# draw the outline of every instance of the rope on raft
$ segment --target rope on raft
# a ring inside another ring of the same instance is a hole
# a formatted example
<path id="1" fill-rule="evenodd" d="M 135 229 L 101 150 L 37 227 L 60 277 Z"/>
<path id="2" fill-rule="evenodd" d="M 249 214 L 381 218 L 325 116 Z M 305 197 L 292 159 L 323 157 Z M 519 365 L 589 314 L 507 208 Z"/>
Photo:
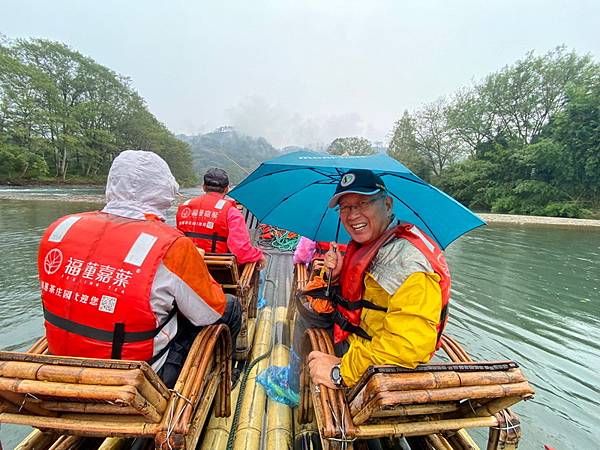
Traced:
<path id="1" fill-rule="evenodd" d="M 264 224 L 259 225 L 262 234 L 258 237 L 258 242 L 261 246 L 272 247 L 280 251 L 286 251 L 291 252 L 295 250 L 298 244 L 300 237 L 297 233 L 290 232 L 286 230 Z"/>

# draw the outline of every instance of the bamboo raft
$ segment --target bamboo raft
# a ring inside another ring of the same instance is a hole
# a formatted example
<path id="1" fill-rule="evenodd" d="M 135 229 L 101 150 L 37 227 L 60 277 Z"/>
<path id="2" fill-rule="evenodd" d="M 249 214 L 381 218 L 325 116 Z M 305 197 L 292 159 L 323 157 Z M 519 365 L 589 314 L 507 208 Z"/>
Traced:
<path id="1" fill-rule="evenodd" d="M 45 431 L 19 448 L 23 449 L 38 449 L 54 433 L 88 437 L 129 437 L 153 439 L 157 449 L 194 449 L 214 399 L 216 416 L 228 416 L 230 412 L 231 365 L 230 352 L 231 344 L 228 328 L 223 325 L 212 325 L 204 328 L 196 337 L 174 388 L 169 390 L 146 362 L 65 357 L 44 354 L 47 350 L 47 344 L 43 338 L 31 348 L 29 353 L 0 352 L 0 422 L 32 426 Z M 74 440 L 69 437 L 61 437 L 61 440 Z"/>
<path id="2" fill-rule="evenodd" d="M 312 274 L 304 265 L 296 265 L 292 279 L 287 255 L 281 258 L 281 267 L 269 267 L 270 274 L 278 269 L 268 297 L 271 305 L 262 309 L 257 319 L 248 319 L 249 362 L 266 356 L 247 373 L 245 387 L 242 393 L 239 385 L 230 393 L 230 361 L 227 357 L 229 334 L 220 326 L 206 327 L 196 340 L 174 390 L 168 391 L 147 364 L 139 362 L 56 357 L 47 355 L 47 342 L 42 338 L 26 353 L 0 352 L 0 422 L 27 424 L 37 428 L 17 449 L 63 449 L 88 448 L 83 436 L 109 437 L 93 448 L 107 450 L 130 447 L 132 436 L 150 437 L 154 448 L 196 448 L 221 450 L 227 448 L 256 450 L 260 449 L 309 448 L 318 439 L 324 448 L 361 448 L 357 440 L 379 437 L 419 436 L 422 447 L 435 450 L 475 450 L 479 448 L 465 430 L 474 427 L 489 427 L 488 450 L 516 448 L 520 435 L 519 418 L 508 409 L 514 402 L 532 397 L 533 391 L 516 365 L 509 361 L 474 362 L 452 337 L 442 336 L 442 348 L 452 363 L 434 363 L 409 371 L 385 366 L 371 369 L 352 390 L 345 392 L 312 386 L 306 370 L 301 374 L 301 404 L 295 410 L 267 398 L 264 389 L 256 381 L 257 375 L 269 365 L 285 366 L 289 359 L 290 335 L 295 311 L 288 300 L 303 289 Z M 248 292 L 257 291 L 254 267 L 240 269 L 228 255 L 206 255 L 209 268 L 231 293 L 246 292 L 247 305 L 252 305 Z M 306 336 L 310 348 L 332 353 L 333 349 L 328 335 L 322 330 L 309 330 Z M 238 406 L 239 416 L 234 415 L 234 405 Z"/>

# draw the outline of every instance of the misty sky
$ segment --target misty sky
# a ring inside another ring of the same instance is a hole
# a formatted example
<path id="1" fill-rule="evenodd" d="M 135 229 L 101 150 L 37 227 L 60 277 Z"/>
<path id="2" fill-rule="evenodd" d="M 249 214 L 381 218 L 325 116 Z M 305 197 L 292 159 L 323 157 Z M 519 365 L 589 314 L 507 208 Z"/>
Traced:
<path id="1" fill-rule="evenodd" d="M 146 100 L 150 109 L 172 132 L 191 134 L 209 131 L 221 125 L 231 125 L 251 135 L 266 137 L 274 146 L 299 145 L 326 145 L 336 137 L 357 135 L 384 141 L 405 109 L 413 110 L 520 59 L 531 49 L 540 55 L 562 43 L 581 54 L 590 53 L 600 61 L 600 2 L 592 0 L 547 1 L 507 0 L 452 1 L 354 0 L 249 0 L 193 1 L 110 0 L 96 1 L 72 0 L 4 0 L 0 9 L 0 32 L 11 38 L 41 37 L 60 41 L 133 80 L 132 84 Z"/>

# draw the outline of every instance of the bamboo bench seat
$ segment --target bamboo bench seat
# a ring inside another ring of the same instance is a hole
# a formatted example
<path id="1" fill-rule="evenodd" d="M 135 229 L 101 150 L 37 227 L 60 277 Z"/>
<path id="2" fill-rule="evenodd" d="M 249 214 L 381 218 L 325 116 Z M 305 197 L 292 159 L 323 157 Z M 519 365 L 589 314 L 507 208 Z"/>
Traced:
<path id="1" fill-rule="evenodd" d="M 210 273 L 216 281 L 220 284 L 226 293 L 230 293 L 237 296 L 245 302 L 248 308 L 248 313 L 250 318 L 256 318 L 256 298 L 258 294 L 258 270 L 256 270 L 256 262 L 251 262 L 243 264 L 242 266 L 238 265 L 235 255 L 227 253 L 226 254 L 206 253 L 204 258 Z"/>
<path id="2" fill-rule="evenodd" d="M 448 433 L 453 434 L 464 428 L 490 427 L 490 442 L 488 449 L 517 447 L 503 446 L 511 439 L 504 439 L 500 448 L 498 429 L 507 428 L 503 421 L 510 414 L 511 428 L 518 428 L 518 418 L 506 408 L 522 400 L 531 398 L 534 392 L 515 362 L 509 361 L 454 361 L 450 363 L 432 363 L 420 366 L 413 370 L 392 366 L 371 367 L 353 388 L 346 391 L 329 389 L 323 386 L 317 389 L 312 385 L 307 369 L 301 375 L 301 397 L 299 414 L 301 423 L 309 422 L 314 412 L 324 448 L 334 448 L 342 442 L 349 446 L 354 439 L 366 439 L 389 436 L 422 436 Z M 327 332 L 321 329 L 311 329 L 306 332 L 307 348 L 333 354 L 333 346 Z M 444 345 L 468 357 L 456 341 L 446 337 Z"/>
<path id="3" fill-rule="evenodd" d="M 213 325 L 204 328 L 195 339 L 174 388 L 169 390 L 145 361 L 105 360 L 45 355 L 45 339 L 40 340 L 31 349 L 32 353 L 0 352 L 0 422 L 32 426 L 46 433 L 91 437 L 142 437 L 153 438 L 157 449 L 194 449 L 212 403 L 216 397 L 215 412 L 219 418 L 230 415 L 231 361 L 229 354 L 231 346 L 229 331 L 225 325 Z"/>
<path id="4" fill-rule="evenodd" d="M 293 277 L 290 291 L 290 295 L 288 303 L 287 314 L 287 320 L 293 320 L 295 315 L 295 297 L 298 293 L 303 291 L 310 278 L 309 277 L 309 271 L 306 265 L 302 263 L 298 263 L 294 265 Z"/>
<path id="5" fill-rule="evenodd" d="M 249 354 L 250 348 L 250 344 L 248 340 L 247 330 L 248 318 L 256 318 L 259 282 L 259 272 L 256 268 L 256 262 L 245 263 L 240 267 L 237 262 L 235 255 L 228 253 L 204 253 L 204 259 L 209 271 L 214 279 L 220 284 L 225 292 L 237 296 L 240 300 L 243 312 L 241 328 L 236 341 L 236 350 L 233 357 L 237 360 L 245 360 Z"/>

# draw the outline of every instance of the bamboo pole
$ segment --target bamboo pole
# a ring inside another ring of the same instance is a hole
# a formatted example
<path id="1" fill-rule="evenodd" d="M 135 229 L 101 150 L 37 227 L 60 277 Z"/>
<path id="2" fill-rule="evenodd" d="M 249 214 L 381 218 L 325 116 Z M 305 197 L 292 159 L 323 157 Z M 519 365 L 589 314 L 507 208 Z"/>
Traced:
<path id="1" fill-rule="evenodd" d="M 377 424 L 363 425 L 356 427 L 356 431 L 355 436 L 360 439 L 368 439 L 385 436 L 419 436 L 433 434 L 451 430 L 458 430 L 464 428 L 489 427 L 497 426 L 498 422 L 496 418 L 492 417 L 453 419 L 395 424 Z"/>
<path id="2" fill-rule="evenodd" d="M 290 407 L 284 404 L 268 398 L 267 404 L 266 445 L 266 449 L 292 449 L 292 412 Z M 276 334 L 273 344 L 270 363 L 271 366 L 286 367 L 289 363 L 289 330 L 287 327 L 287 308 L 279 305 L 275 310 L 275 328 L 282 330 L 281 334 Z M 284 334 L 287 330 L 287 336 Z"/>
<path id="3" fill-rule="evenodd" d="M 43 401 L 39 403 L 41 407 L 51 411 L 56 411 L 70 413 L 97 414 L 133 415 L 140 415 L 141 412 L 131 406 L 112 404 L 90 403 L 78 402 Z"/>
<path id="4" fill-rule="evenodd" d="M 460 429 L 454 433 L 447 433 L 446 438 L 456 449 L 465 450 L 480 450 L 479 446 L 475 442 L 468 433 L 464 429 Z"/>
<path id="5" fill-rule="evenodd" d="M 506 397 L 493 400 L 483 405 L 475 410 L 474 415 L 479 417 L 489 415 L 495 414 L 504 409 L 506 409 L 524 399 L 522 396 L 514 396 L 512 397 Z M 526 396 L 526 400 L 529 396 Z"/>
<path id="6" fill-rule="evenodd" d="M 241 409 L 236 436 L 233 446 L 233 450 L 258 450 L 263 426 L 264 415 L 264 411 L 266 400 L 266 394 L 263 388 L 256 383 L 256 375 L 268 367 L 269 360 L 265 358 L 255 365 L 249 374 L 246 383 L 246 388 L 242 400 Z M 273 318 L 272 308 L 268 306 L 262 309 L 258 322 L 255 341 L 252 352 L 251 361 L 262 355 L 268 351 L 270 347 Z"/>
<path id="7" fill-rule="evenodd" d="M 390 408 L 396 405 L 419 404 L 426 404 L 432 402 L 438 402 L 459 401 L 463 399 L 485 399 L 505 397 L 518 397 L 531 395 L 532 391 L 530 385 L 526 382 L 519 383 L 487 386 L 473 386 L 426 390 L 403 391 L 387 392 L 381 392 L 359 410 L 352 414 L 353 420 L 355 424 L 363 424 L 368 420 L 374 410 L 384 407 Z"/>
<path id="8" fill-rule="evenodd" d="M 83 442 L 83 439 L 77 436 L 69 436 L 63 435 L 47 450 L 68 450 L 75 445 Z"/>
<path id="9" fill-rule="evenodd" d="M 96 416 L 92 421 L 88 414 L 79 418 L 69 417 L 46 417 L 32 416 L 20 414 L 2 413 L 0 416 L 0 422 L 39 427 L 39 428 L 64 432 L 76 433 L 77 435 L 95 437 L 125 436 L 135 437 L 140 436 L 153 437 L 159 430 L 159 426 L 156 424 L 136 422 L 132 423 L 125 423 L 115 420 L 119 417 L 114 418 L 115 421 L 100 421 Z"/>
<path id="10" fill-rule="evenodd" d="M 217 417 L 213 412 L 207 426 L 204 438 L 201 444 L 200 450 L 223 450 L 225 449 L 231 428 L 232 416 L 226 417 Z M 232 404 L 236 404 L 239 396 L 239 382 L 238 384 L 231 394 L 231 398 Z"/>
<path id="11" fill-rule="evenodd" d="M 432 403 L 434 404 L 412 405 L 397 406 L 392 409 L 386 409 L 376 410 L 371 414 L 371 418 L 380 418 L 402 416 L 401 417 L 418 415 L 441 414 L 445 414 L 459 410 L 459 405 L 451 403 Z"/>
<path id="12" fill-rule="evenodd" d="M 7 391 L 0 392 L 0 399 L 4 399 L 1 405 L 1 412 L 19 412 L 23 410 L 38 415 L 52 417 L 57 415 L 57 414 L 40 407 L 37 400 L 29 394 L 16 393 Z"/>
<path id="13" fill-rule="evenodd" d="M 141 370 L 137 369 L 124 370 L 114 369 L 92 368 L 85 368 L 73 366 L 58 366 L 35 362 L 3 361 L 0 364 L 0 377 L 19 378 L 33 380 L 98 385 L 105 385 L 109 386 L 129 384 L 133 385 L 140 384 L 144 379 L 144 375 Z"/>
<path id="14" fill-rule="evenodd" d="M 16 446 L 14 450 L 46 450 L 58 437 L 57 433 L 49 432 L 43 432 L 38 429 L 34 429 L 21 443 Z"/>
<path id="15" fill-rule="evenodd" d="M 198 359 L 195 378 L 189 382 L 190 388 L 185 397 L 189 399 L 192 403 L 185 402 L 183 412 L 179 424 L 175 429 L 182 434 L 187 434 L 189 424 L 193 410 L 198 403 L 198 395 L 201 390 L 204 383 L 208 381 L 207 376 L 209 370 L 209 366 L 214 365 L 215 349 L 219 335 L 222 329 L 216 329 L 210 336 Z M 206 400 L 212 403 L 212 398 Z"/>
<path id="16" fill-rule="evenodd" d="M 434 448 L 432 450 L 463 450 L 461 449 L 454 449 L 448 442 L 445 438 L 437 434 L 432 434 L 425 437 L 427 444 Z"/>
<path id="17" fill-rule="evenodd" d="M 333 427 L 333 418 L 332 413 L 329 407 L 329 398 L 325 389 L 320 386 L 318 387 L 313 385 L 308 374 L 308 370 L 305 366 L 305 381 L 307 381 L 311 392 L 313 406 L 321 436 L 331 437 L 335 436 L 335 430 Z M 310 343 L 309 348 L 305 344 L 304 348 L 308 348 L 315 350 L 320 350 L 321 348 L 315 329 L 310 329 L 305 331 Z M 306 355 L 302 355 L 303 359 Z"/>
<path id="18" fill-rule="evenodd" d="M 506 371 L 460 372 L 451 371 L 439 372 L 423 372 L 388 374 L 377 373 L 372 376 L 363 388 L 350 403 L 351 411 L 354 416 L 367 402 L 380 392 L 409 391 L 428 389 L 438 389 L 459 387 L 493 385 L 520 383 L 527 381 L 519 369 L 511 369 Z"/>
<path id="19" fill-rule="evenodd" d="M 354 433 L 354 426 L 344 393 L 341 389 L 337 389 L 332 392 L 336 396 L 336 400 L 338 419 L 342 421 L 341 425 L 344 429 L 346 434 L 351 435 Z M 335 354 L 332 342 L 326 330 L 320 328 L 322 342 L 324 343 L 327 353 L 333 355 Z"/>
<path id="20" fill-rule="evenodd" d="M 33 344 L 27 352 L 28 353 L 36 354 L 40 354 L 46 351 L 47 349 L 47 341 L 45 337 L 46 336 L 42 336 Z"/>
<path id="21" fill-rule="evenodd" d="M 191 420 L 188 432 L 186 433 L 185 442 L 185 449 L 195 449 L 202 431 L 212 404 L 212 398 L 214 398 L 218 387 L 219 379 L 218 377 L 213 377 L 208 383 L 203 393 L 202 401 L 198 406 Z"/>
<path id="22" fill-rule="evenodd" d="M 97 450 L 123 450 L 131 445 L 130 439 L 124 438 L 112 437 L 110 438 L 106 438 L 100 445 Z"/>

